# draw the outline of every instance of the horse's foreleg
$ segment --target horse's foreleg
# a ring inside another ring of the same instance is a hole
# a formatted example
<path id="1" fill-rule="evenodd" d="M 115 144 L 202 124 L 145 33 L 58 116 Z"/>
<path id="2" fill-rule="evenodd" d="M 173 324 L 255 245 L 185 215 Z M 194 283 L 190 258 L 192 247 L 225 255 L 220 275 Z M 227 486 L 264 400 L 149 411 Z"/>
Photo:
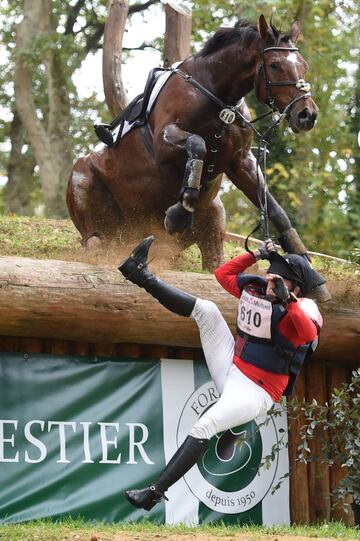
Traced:
<path id="1" fill-rule="evenodd" d="M 268 215 L 270 220 L 280 234 L 279 241 L 284 251 L 301 254 L 305 254 L 307 250 L 296 230 L 292 226 L 291 222 L 286 212 L 275 199 L 267 190 L 267 205 Z M 251 152 L 246 157 L 236 162 L 232 167 L 228 174 L 233 183 L 258 207 L 260 207 L 257 191 L 257 186 L 258 182 L 256 170 L 256 160 Z M 261 171 L 259 171 L 260 182 L 264 184 L 264 180 Z"/>
<path id="2" fill-rule="evenodd" d="M 268 192 L 267 206 L 269 218 L 280 233 L 279 241 L 284 251 L 289 253 L 306 254 L 307 251 L 297 232 L 292 226 L 290 221 L 285 211 Z M 232 164 L 228 174 L 229 177 L 239 189 L 241 189 L 245 194 L 256 206 L 260 207 L 257 194 L 257 186 L 256 159 L 250 152 L 245 158 Z M 332 298 L 325 285 L 321 285 L 314 288 L 312 294 L 319 302 L 323 302 Z M 259 170 L 260 182 L 264 182 L 260 171 Z"/>
<path id="3" fill-rule="evenodd" d="M 198 200 L 202 173 L 203 163 L 206 153 L 206 147 L 204 139 L 198 135 L 187 132 L 174 125 L 167 126 L 163 131 L 162 140 L 158 157 L 160 162 L 166 160 L 170 161 L 176 160 L 180 153 L 186 150 L 186 159 L 185 170 L 182 181 L 182 186 L 179 195 L 179 201 L 174 205 L 168 208 L 166 212 L 165 223 L 165 228 L 170 234 L 183 231 L 192 227 L 193 221 L 193 216 Z"/>
<path id="4" fill-rule="evenodd" d="M 268 191 L 267 198 L 267 205 L 269 218 L 280 234 L 278 239 L 282 247 L 285 252 L 301 254 L 305 254 L 307 250 L 297 231 L 292 225 L 288 216 L 282 207 L 278 203 L 272 195 Z"/>
<path id="5" fill-rule="evenodd" d="M 204 158 L 206 154 L 206 148 L 204 140 L 199 135 L 191 135 L 187 138 L 186 145 L 186 149 L 188 157 L 186 163 L 182 189 L 180 194 L 181 204 L 187 211 L 193 213 L 198 200 Z"/>

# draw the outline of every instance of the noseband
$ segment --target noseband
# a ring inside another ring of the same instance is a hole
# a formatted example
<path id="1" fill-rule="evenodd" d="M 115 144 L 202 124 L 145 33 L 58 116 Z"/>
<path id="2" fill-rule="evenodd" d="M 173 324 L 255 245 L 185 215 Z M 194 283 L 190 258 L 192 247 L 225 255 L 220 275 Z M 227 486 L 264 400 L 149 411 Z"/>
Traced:
<path id="1" fill-rule="evenodd" d="M 261 49 L 259 66 L 255 78 L 255 91 L 257 99 L 261 101 L 259 97 L 259 88 L 261 75 L 263 77 L 264 81 L 267 98 L 267 103 L 274 112 L 278 110 L 272 92 L 272 87 L 279 86 L 295 86 L 300 91 L 305 93 L 297 96 L 287 104 L 282 114 L 287 115 L 294 104 L 301 99 L 306 99 L 311 96 L 310 88 L 310 84 L 306 83 L 304 79 L 293 81 L 286 80 L 277 82 L 273 82 L 269 79 L 264 58 L 265 53 L 269 51 L 288 51 L 295 52 L 299 49 L 295 47 L 288 47 L 286 48 L 273 46 Z"/>

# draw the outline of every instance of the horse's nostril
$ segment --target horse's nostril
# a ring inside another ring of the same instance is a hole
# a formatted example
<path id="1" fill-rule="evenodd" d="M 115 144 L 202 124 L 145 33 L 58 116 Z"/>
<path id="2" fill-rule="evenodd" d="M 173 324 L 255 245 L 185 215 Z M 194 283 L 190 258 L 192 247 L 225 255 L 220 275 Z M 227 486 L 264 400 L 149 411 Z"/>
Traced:
<path id="1" fill-rule="evenodd" d="M 310 116 L 310 113 L 308 109 L 306 108 L 305 108 L 298 114 L 298 118 L 301 120 L 309 120 Z"/>
<path id="2" fill-rule="evenodd" d="M 317 113 L 315 112 L 311 112 L 308 108 L 304 108 L 298 115 L 298 118 L 300 122 L 305 123 L 314 124 L 317 117 Z"/>

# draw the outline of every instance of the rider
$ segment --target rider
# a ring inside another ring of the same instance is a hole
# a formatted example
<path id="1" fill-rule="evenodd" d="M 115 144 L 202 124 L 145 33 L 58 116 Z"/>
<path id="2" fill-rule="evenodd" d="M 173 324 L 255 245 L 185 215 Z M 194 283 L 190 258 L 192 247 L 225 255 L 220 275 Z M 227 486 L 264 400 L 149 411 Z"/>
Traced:
<path id="1" fill-rule="evenodd" d="M 322 325 L 322 319 L 314 300 L 303 298 L 315 287 L 325 282 L 324 278 L 313 270 L 307 258 L 293 254 L 279 255 L 270 239 L 254 253 L 245 253 L 224 264 L 215 271 L 216 278 L 228 292 L 240 298 L 237 322 L 237 334 L 236 341 L 218 308 L 213 302 L 195 297 L 158 279 L 147 267 L 147 255 L 154 238 L 150 236 L 141 242 L 119 268 L 124 277 L 144 289 L 168 309 L 176 314 L 193 318 L 199 327 L 201 342 L 208 368 L 220 396 L 219 400 L 195 423 L 190 433 L 171 459 L 156 482 L 149 487 L 137 490 L 128 490 L 123 493 L 133 506 L 149 510 L 165 497 L 165 491 L 187 472 L 198 460 L 207 447 L 210 439 L 216 434 L 252 420 L 261 414 L 265 414 L 282 395 L 290 393 L 296 377 L 306 356 L 311 353 Z M 259 259 L 270 259 L 270 266 L 264 278 L 242 273 Z"/>

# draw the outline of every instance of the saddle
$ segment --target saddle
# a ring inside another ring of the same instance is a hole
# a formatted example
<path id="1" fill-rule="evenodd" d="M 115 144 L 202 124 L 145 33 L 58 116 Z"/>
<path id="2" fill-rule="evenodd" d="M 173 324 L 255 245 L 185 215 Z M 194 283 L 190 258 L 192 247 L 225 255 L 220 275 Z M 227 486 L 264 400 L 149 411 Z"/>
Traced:
<path id="1" fill-rule="evenodd" d="M 144 92 L 135 97 L 127 106 L 124 110 L 119 113 L 110 124 L 98 123 L 100 124 L 94 124 L 95 133 L 102 142 L 109 146 L 115 146 L 121 138 L 125 121 L 131 124 L 132 128 L 143 126 L 147 123 L 148 115 L 148 105 L 152 92 L 160 74 L 168 70 L 165 68 L 155 68 L 150 71 L 145 85 Z M 113 133 L 118 126 L 120 126 L 115 139 Z"/>

